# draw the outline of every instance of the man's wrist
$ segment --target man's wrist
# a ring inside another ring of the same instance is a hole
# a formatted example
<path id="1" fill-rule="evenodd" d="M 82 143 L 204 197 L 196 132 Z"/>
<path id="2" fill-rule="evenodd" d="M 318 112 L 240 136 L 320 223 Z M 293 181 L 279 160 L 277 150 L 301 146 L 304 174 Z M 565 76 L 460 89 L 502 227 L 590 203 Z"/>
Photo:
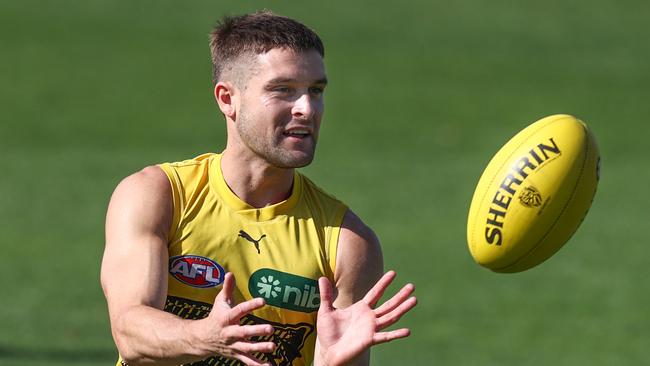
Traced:
<path id="1" fill-rule="evenodd" d="M 205 341 L 201 335 L 203 324 L 202 320 L 191 320 L 183 319 L 182 323 L 184 346 L 188 356 L 203 359 L 210 356 L 210 350 L 205 346 Z"/>
<path id="2" fill-rule="evenodd" d="M 326 352 L 326 348 L 319 346 L 318 342 L 318 338 L 317 337 L 314 357 L 313 366 L 333 366 L 328 362 Z"/>

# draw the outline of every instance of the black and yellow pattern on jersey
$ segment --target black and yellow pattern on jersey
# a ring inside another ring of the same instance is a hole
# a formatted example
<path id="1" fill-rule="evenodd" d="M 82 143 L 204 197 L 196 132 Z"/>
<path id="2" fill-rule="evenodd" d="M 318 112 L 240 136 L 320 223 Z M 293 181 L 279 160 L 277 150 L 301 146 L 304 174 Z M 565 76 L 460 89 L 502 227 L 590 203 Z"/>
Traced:
<path id="1" fill-rule="evenodd" d="M 274 353 L 257 353 L 254 356 L 263 361 L 275 366 L 286 366 L 293 365 L 293 361 L 302 357 L 301 351 L 304 347 L 306 340 L 314 331 L 314 326 L 308 323 L 288 324 L 283 324 L 271 322 L 251 315 L 247 315 L 241 319 L 240 324 L 244 325 L 265 324 L 271 324 L 274 329 L 273 335 L 262 337 L 252 337 L 251 341 L 255 342 L 270 341 L 276 344 L 276 349 Z M 211 304 L 193 301 L 177 297 L 169 296 L 166 301 L 165 310 L 185 319 L 190 319 L 195 320 L 207 317 L 212 308 Z M 222 357 L 211 357 L 205 360 L 190 364 L 194 366 L 239 366 L 244 364 L 239 361 Z"/>

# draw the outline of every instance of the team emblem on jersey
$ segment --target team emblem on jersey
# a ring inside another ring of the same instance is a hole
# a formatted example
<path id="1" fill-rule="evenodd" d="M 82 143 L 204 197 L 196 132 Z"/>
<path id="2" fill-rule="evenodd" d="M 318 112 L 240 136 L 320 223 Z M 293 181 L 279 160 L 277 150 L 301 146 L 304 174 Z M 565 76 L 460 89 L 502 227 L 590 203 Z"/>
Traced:
<path id="1" fill-rule="evenodd" d="M 169 271 L 172 276 L 181 282 L 190 286 L 200 288 L 206 288 L 215 287 L 224 282 L 225 270 L 216 262 L 208 258 L 195 255 L 183 255 L 170 258 Z"/>
<path id="2" fill-rule="evenodd" d="M 251 337 L 252 342 L 259 342 L 270 341 L 276 343 L 276 349 L 274 353 L 255 354 L 256 357 L 263 361 L 275 366 L 290 366 L 294 364 L 294 360 L 299 359 L 304 357 L 301 352 L 308 338 L 314 330 L 314 326 L 307 323 L 289 324 L 285 324 L 273 322 L 247 314 L 240 321 L 242 325 L 271 324 L 274 329 L 274 334 L 267 336 L 261 336 Z"/>

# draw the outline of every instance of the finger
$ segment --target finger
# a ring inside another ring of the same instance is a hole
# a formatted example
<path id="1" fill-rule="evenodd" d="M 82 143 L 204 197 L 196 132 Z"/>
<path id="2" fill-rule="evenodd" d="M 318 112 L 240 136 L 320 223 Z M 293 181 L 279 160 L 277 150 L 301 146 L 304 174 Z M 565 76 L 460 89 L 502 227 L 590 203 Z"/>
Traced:
<path id="1" fill-rule="evenodd" d="M 382 297 L 385 290 L 390 284 L 397 274 L 393 271 L 387 271 L 368 292 L 362 300 L 372 307 L 374 307 L 381 297 Z"/>
<path id="2" fill-rule="evenodd" d="M 330 281 L 325 277 L 320 277 L 318 281 L 319 286 L 320 302 L 320 306 L 319 310 L 327 311 L 331 311 L 333 309 L 332 302 L 332 287 Z"/>
<path id="3" fill-rule="evenodd" d="M 384 343 L 397 339 L 406 337 L 410 335 L 410 329 L 406 328 L 396 330 L 387 332 L 382 332 L 376 333 L 373 337 L 373 345 Z"/>
<path id="4" fill-rule="evenodd" d="M 232 273 L 229 272 L 225 274 L 222 288 L 219 292 L 215 299 L 215 304 L 220 306 L 225 307 L 231 308 L 233 305 L 233 301 L 232 296 L 235 286 L 235 279 Z"/>
<path id="5" fill-rule="evenodd" d="M 241 353 L 256 353 L 254 352 L 263 353 L 270 353 L 274 351 L 276 346 L 273 342 L 248 342 L 240 341 L 232 344 L 231 348 Z"/>
<path id="6" fill-rule="evenodd" d="M 409 297 L 413 292 L 415 288 L 413 284 L 406 284 L 401 290 L 390 299 L 374 310 L 378 317 L 382 316 L 392 311 Z"/>
<path id="7" fill-rule="evenodd" d="M 414 296 L 405 301 L 400 304 L 397 308 L 385 315 L 378 318 L 377 321 L 377 327 L 376 329 L 380 330 L 385 328 L 395 323 L 405 314 L 409 311 L 417 304 L 417 300 Z"/>
<path id="8" fill-rule="evenodd" d="M 273 334 L 274 328 L 269 324 L 257 324 L 259 325 L 241 326 L 231 326 L 224 329 L 224 338 L 229 339 L 236 340 L 240 340 L 249 339 L 253 337 L 257 337 L 268 336 Z"/>
<path id="9" fill-rule="evenodd" d="M 230 310 L 229 315 L 229 320 L 232 325 L 233 320 L 234 321 L 238 322 L 244 315 L 248 314 L 254 310 L 261 308 L 265 305 L 265 301 L 261 298 L 255 298 L 250 300 L 243 302 L 239 304 Z"/>
<path id="10" fill-rule="evenodd" d="M 271 366 L 270 362 L 265 362 L 247 354 L 246 354 L 241 353 L 234 356 L 233 357 L 238 360 L 243 362 L 245 365 L 252 366 Z"/>

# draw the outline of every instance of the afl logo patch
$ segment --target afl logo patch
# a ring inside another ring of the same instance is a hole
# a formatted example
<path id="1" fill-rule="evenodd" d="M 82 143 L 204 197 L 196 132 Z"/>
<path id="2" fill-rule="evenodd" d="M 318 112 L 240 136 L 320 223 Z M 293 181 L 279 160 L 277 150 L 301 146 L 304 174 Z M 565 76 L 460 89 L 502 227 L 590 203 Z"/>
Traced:
<path id="1" fill-rule="evenodd" d="M 184 255 L 170 258 L 169 270 L 171 275 L 179 281 L 190 286 L 200 288 L 206 288 L 215 287 L 221 284 L 224 280 L 225 272 L 223 268 L 213 260 L 204 257 L 193 255 Z"/>

